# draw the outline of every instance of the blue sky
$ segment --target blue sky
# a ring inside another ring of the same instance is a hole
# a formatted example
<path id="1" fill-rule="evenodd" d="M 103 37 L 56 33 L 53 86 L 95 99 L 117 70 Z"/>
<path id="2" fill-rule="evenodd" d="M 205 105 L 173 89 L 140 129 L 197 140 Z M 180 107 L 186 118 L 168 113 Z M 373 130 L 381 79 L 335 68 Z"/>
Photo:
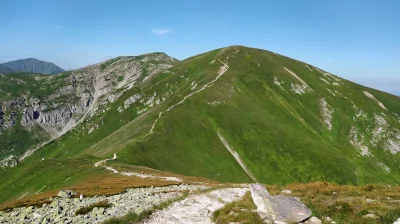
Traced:
<path id="1" fill-rule="evenodd" d="M 179 0 L 156 0 L 150 1 L 124 0 L 112 1 L 88 0 L 0 0 L 0 26 L 2 31 L 0 37 L 0 62 L 30 57 L 53 62 L 65 69 L 74 69 L 122 55 L 137 55 L 161 50 L 174 57 L 181 59 L 217 48 L 233 45 L 242 45 L 270 50 L 314 65 L 347 79 L 372 87 L 400 95 L 400 0 L 333 0 L 329 1 L 313 0 L 271 0 L 247 1 L 203 0 L 199 1 Z"/>

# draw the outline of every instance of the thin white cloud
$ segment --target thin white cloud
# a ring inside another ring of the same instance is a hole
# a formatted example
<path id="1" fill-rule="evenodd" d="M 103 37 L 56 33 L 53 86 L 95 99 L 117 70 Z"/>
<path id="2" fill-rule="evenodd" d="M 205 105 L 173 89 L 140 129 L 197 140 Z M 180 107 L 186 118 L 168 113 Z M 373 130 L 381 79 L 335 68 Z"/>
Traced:
<path id="1" fill-rule="evenodd" d="M 64 29 L 64 27 L 59 25 L 53 25 L 52 27 L 55 29 Z"/>
<path id="2" fill-rule="evenodd" d="M 170 29 L 153 29 L 152 32 L 153 34 L 160 35 L 164 35 L 173 31 Z"/>

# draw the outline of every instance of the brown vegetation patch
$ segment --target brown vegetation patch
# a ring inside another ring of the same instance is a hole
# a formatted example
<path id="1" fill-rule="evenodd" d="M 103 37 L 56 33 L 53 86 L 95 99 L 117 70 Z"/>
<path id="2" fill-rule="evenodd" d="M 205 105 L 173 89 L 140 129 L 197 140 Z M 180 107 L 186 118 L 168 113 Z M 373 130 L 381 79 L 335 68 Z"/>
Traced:
<path id="1" fill-rule="evenodd" d="M 48 199 L 52 197 L 56 197 L 59 191 L 67 189 L 79 193 L 73 197 L 78 197 L 82 193 L 85 197 L 89 197 L 99 195 L 114 195 L 123 192 L 128 188 L 132 188 L 156 186 L 164 186 L 182 184 L 198 184 L 211 185 L 218 184 L 218 182 L 212 181 L 204 178 L 194 177 L 187 177 L 160 171 L 148 169 L 135 169 L 135 172 L 139 172 L 146 171 L 146 175 L 151 170 L 151 175 L 158 176 L 178 177 L 184 181 L 182 182 L 166 181 L 166 180 L 157 178 L 153 179 L 149 178 L 142 178 L 134 176 L 125 176 L 108 172 L 101 173 L 85 179 L 76 184 L 58 189 L 45 192 L 33 195 L 29 195 L 21 199 L 10 201 L 0 205 L 0 210 L 5 210 L 16 207 L 38 206 L 44 204 L 52 203 Z"/>
<path id="2" fill-rule="evenodd" d="M 269 186 L 267 187 L 271 194 L 280 194 L 281 190 L 287 189 L 292 191 L 292 196 L 299 197 L 313 212 L 313 214 L 322 219 L 329 217 L 335 221 L 341 223 L 393 223 L 400 215 L 400 186 L 380 185 L 353 186 L 345 185 L 340 185 L 324 182 L 314 182 L 316 183 L 298 184 L 291 184 L 285 187 Z M 374 214 L 378 216 L 378 219 L 374 219 L 363 217 L 368 214 Z"/>

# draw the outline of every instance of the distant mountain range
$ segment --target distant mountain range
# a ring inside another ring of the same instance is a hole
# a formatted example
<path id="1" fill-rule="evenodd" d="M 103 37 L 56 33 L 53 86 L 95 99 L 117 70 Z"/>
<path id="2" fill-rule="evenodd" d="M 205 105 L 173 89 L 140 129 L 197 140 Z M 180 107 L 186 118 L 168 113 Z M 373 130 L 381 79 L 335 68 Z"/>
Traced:
<path id="1" fill-rule="evenodd" d="M 7 74 L 7 73 L 18 72 L 34 73 L 49 74 L 57 74 L 63 72 L 64 70 L 53 63 L 49 62 L 42 61 L 34 58 L 29 58 L 25 59 L 22 59 L 8 62 L 1 64 L 0 65 L 0 73 Z"/>
<path id="2" fill-rule="evenodd" d="M 8 67 L 4 65 L 0 64 L 0 73 L 2 73 L 6 74 L 12 72 L 12 70 Z"/>

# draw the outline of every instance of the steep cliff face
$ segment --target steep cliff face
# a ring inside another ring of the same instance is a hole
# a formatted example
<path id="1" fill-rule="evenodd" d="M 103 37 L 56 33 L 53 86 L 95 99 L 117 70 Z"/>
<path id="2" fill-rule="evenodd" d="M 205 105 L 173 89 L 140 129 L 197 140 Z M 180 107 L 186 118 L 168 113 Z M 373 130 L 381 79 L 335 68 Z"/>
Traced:
<path id="1" fill-rule="evenodd" d="M 15 131 L 17 125 L 27 133 L 40 129 L 45 133 L 40 139 L 36 139 L 38 144 L 47 140 L 56 138 L 64 134 L 86 118 L 95 114 L 97 110 L 106 108 L 109 103 L 115 101 L 123 92 L 144 81 L 147 77 L 151 76 L 172 66 L 177 60 L 162 53 L 155 53 L 134 57 L 120 57 L 72 71 L 53 76 L 35 76 L 28 78 L 21 74 L 17 76 L 12 74 L 0 76 L 4 81 L 0 86 L 0 92 L 7 93 L 0 98 L 0 142 L 1 148 L 0 159 L 10 155 L 18 156 L 30 148 L 34 148 L 35 144 L 26 144 L 22 147 L 20 143 L 15 144 L 21 146 L 16 152 L 7 146 L 12 140 L 11 132 Z M 20 86 L 19 90 L 11 89 Z"/>
<path id="2" fill-rule="evenodd" d="M 16 125 L 17 121 L 17 111 L 19 111 L 24 105 L 25 98 L 17 98 L 4 102 L 6 103 L 0 104 L 0 133 L 1 135 L 2 131 L 6 130 Z"/>

